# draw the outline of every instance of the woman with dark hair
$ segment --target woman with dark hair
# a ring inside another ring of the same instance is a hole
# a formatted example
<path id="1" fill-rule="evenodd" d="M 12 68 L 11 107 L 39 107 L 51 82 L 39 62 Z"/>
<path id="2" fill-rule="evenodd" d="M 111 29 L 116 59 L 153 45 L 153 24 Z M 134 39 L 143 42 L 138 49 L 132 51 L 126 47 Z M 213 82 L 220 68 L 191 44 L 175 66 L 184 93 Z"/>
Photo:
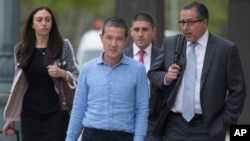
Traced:
<path id="1" fill-rule="evenodd" d="M 66 132 L 69 120 L 69 111 L 62 110 L 58 90 L 53 80 L 60 79 L 66 82 L 70 88 L 74 89 L 76 87 L 76 83 L 79 72 L 79 70 L 70 41 L 62 38 L 59 31 L 52 11 L 47 7 L 41 6 L 32 11 L 29 16 L 25 27 L 22 41 L 16 45 L 14 50 L 15 68 L 15 76 L 11 92 L 4 113 L 4 117 L 6 121 L 3 130 L 3 134 L 6 136 L 12 136 L 14 133 L 14 121 L 21 119 L 21 123 L 22 141 L 64 141 L 66 136 Z"/>

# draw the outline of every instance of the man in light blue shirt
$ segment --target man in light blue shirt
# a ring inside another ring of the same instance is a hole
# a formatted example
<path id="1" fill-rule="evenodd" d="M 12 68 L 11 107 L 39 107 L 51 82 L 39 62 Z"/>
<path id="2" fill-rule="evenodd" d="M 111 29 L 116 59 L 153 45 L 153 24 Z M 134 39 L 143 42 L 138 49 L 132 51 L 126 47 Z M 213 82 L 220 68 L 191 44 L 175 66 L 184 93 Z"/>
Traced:
<path id="1" fill-rule="evenodd" d="M 128 40 L 128 28 L 125 21 L 119 18 L 111 17 L 105 21 L 100 37 L 103 44 L 104 52 L 98 57 L 84 64 L 83 65 L 78 79 L 78 83 L 75 95 L 74 103 L 68 128 L 66 141 L 76 141 L 82 130 L 84 128 L 82 136 L 82 141 L 143 141 L 147 131 L 148 113 L 148 85 L 146 72 L 144 66 L 140 63 L 122 54 L 123 50 Z"/>

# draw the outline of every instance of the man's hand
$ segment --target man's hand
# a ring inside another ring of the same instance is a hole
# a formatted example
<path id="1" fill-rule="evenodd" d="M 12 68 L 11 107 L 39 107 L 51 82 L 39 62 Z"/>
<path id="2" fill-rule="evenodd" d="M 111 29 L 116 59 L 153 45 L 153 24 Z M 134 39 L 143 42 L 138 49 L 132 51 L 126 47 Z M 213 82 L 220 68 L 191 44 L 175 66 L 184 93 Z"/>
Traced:
<path id="1" fill-rule="evenodd" d="M 181 67 L 180 66 L 176 64 L 173 64 L 168 68 L 168 72 L 165 78 L 165 81 L 169 84 L 174 80 L 176 80 L 177 79 L 179 74 L 180 74 Z"/>

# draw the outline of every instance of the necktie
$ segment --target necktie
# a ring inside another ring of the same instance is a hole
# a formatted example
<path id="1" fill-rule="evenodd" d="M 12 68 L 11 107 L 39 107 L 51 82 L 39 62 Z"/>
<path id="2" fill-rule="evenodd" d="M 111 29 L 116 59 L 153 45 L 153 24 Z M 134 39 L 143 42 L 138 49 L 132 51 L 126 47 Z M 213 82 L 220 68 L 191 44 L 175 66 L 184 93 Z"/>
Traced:
<path id="1" fill-rule="evenodd" d="M 194 114 L 194 105 L 195 89 L 196 71 L 196 59 L 195 46 L 198 44 L 195 42 L 190 45 L 190 50 L 187 57 L 187 61 L 184 78 L 184 86 L 182 108 L 182 115 L 184 119 L 188 122 L 193 118 Z"/>
<path id="2" fill-rule="evenodd" d="M 144 50 L 140 50 L 139 53 L 139 62 L 144 63 L 144 56 L 143 58 L 145 51 Z"/>

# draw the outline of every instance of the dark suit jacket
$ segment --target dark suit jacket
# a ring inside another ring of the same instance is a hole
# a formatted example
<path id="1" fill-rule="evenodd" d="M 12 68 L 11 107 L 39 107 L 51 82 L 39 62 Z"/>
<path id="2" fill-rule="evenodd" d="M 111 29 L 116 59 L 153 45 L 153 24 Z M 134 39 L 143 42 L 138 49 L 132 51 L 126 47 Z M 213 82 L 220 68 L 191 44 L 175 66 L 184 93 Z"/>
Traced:
<path id="1" fill-rule="evenodd" d="M 242 111 L 242 110 L 246 96 L 246 88 L 243 74 L 243 70 L 241 64 L 237 48 L 235 44 L 229 41 L 215 35 L 209 33 L 209 35 L 206 52 L 205 53 L 204 63 L 201 76 L 200 96 L 201 106 L 203 114 L 203 119 L 205 124 L 208 129 L 210 135 L 216 139 L 222 141 L 225 137 L 226 132 L 230 125 L 235 124 Z M 174 53 L 177 37 L 176 35 L 171 37 L 167 37 L 164 42 L 159 55 L 155 62 L 148 73 L 148 76 L 151 82 L 155 87 L 163 89 L 163 79 L 169 66 L 173 64 Z M 155 135 L 162 135 L 160 131 L 164 131 L 165 126 L 166 118 L 172 106 L 175 101 L 178 89 L 180 85 L 186 63 L 186 42 L 185 42 L 180 59 L 180 63 L 182 70 L 176 83 L 170 94 L 166 104 L 167 105 L 162 114 L 160 119 L 155 129 Z"/>
<path id="2" fill-rule="evenodd" d="M 163 98 L 163 91 L 162 89 L 158 89 L 152 86 L 152 85 L 151 83 L 150 90 L 150 94 L 149 109 L 150 109 L 149 112 L 149 119 L 157 118 L 159 115 L 155 113 L 152 112 L 154 108 L 159 108 L 160 105 L 161 107 L 161 102 L 160 102 Z M 151 52 L 151 67 L 152 65 L 156 59 L 160 51 L 160 49 L 154 46 L 153 45 Z M 126 48 L 125 48 L 123 52 L 124 52 L 125 55 L 130 57 L 133 58 L 133 47 L 131 46 Z M 158 94 L 156 97 L 155 94 Z"/>

